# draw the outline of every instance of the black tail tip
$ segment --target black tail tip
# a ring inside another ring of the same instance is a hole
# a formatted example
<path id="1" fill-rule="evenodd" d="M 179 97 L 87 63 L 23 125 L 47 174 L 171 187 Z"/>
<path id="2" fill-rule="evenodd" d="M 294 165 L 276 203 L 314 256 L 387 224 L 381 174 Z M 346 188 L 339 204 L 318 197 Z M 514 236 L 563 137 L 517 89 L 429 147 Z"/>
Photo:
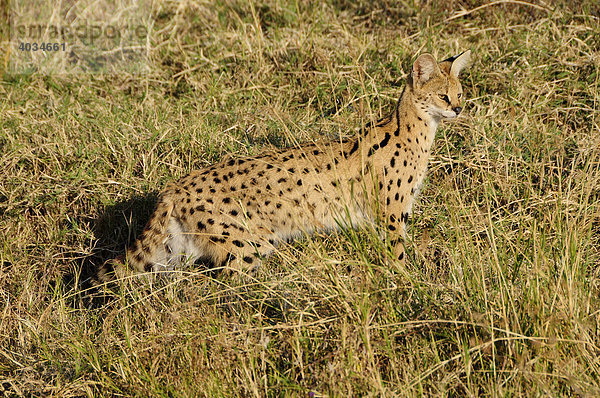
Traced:
<path id="1" fill-rule="evenodd" d="M 100 283 L 104 283 L 112 281 L 116 279 L 116 269 L 124 266 L 124 260 L 123 255 L 115 258 L 105 261 L 99 268 L 96 275 L 96 280 Z"/>

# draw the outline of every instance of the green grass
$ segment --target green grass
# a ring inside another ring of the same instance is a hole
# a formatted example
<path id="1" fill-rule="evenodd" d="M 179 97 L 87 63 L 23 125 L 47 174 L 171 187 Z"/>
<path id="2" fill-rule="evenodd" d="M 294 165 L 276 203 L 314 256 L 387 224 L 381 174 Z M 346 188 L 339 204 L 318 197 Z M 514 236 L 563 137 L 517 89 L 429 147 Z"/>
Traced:
<path id="1" fill-rule="evenodd" d="M 591 396 L 600 394 L 600 11 L 596 1 L 535 3 L 503 2 L 491 5 L 469 0 L 436 6 L 431 3 L 333 0 L 322 2 L 270 0 L 259 3 L 220 1 L 216 3 L 165 2 L 155 11 L 148 74 L 5 74 L 0 86 L 0 391 L 9 396 L 318 396 Z M 462 78 L 467 100 L 463 116 L 439 129 L 428 176 L 409 223 L 408 260 L 406 267 L 385 263 L 385 243 L 370 231 L 349 231 L 307 239 L 274 255 L 254 278 L 212 277 L 190 269 L 158 284 L 125 280 L 120 289 L 93 298 L 87 279 L 100 263 L 122 252 L 146 222 L 158 191 L 168 182 L 225 157 L 255 154 L 269 147 L 353 135 L 364 121 L 386 114 L 399 95 L 416 53 L 428 51 L 440 59 L 468 48 L 473 51 L 473 63 Z"/>

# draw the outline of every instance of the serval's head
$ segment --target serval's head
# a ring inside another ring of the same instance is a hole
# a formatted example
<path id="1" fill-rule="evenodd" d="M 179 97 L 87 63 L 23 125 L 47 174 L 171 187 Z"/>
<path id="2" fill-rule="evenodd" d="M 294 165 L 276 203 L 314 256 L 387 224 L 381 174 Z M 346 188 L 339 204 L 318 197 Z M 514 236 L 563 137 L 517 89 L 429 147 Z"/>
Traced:
<path id="1" fill-rule="evenodd" d="M 420 55 L 415 61 L 409 83 L 413 92 L 416 105 L 433 119 L 437 121 L 455 118 L 462 111 L 462 88 L 458 78 L 460 71 L 469 63 L 471 51 L 468 50 L 458 55 L 447 59 L 439 63 L 429 54 Z"/>

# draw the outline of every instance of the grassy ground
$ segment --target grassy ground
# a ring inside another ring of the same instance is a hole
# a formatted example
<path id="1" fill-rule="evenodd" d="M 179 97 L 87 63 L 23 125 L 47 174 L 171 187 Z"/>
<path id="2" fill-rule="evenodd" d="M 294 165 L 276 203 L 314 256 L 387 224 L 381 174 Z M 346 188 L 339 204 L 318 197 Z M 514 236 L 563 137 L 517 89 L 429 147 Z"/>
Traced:
<path id="1" fill-rule="evenodd" d="M 472 1 L 433 2 L 268 0 L 260 3 L 169 1 L 155 11 L 148 74 L 6 74 L 0 84 L 0 387 L 5 395 L 103 396 L 299 396 L 596 395 L 600 393 L 600 11 L 597 1 L 535 3 L 504 1 L 491 5 Z M 148 219 L 156 194 L 165 183 L 226 156 L 246 156 L 270 147 L 350 135 L 366 120 L 385 114 L 399 95 L 415 55 L 428 50 L 440 59 L 471 48 L 474 61 L 462 79 L 467 101 L 462 118 L 439 129 L 428 177 L 409 224 L 409 261 L 405 269 L 384 265 L 381 240 L 362 230 L 306 240 L 275 255 L 251 283 L 190 271 L 157 285 L 126 283 L 117 291 L 91 301 L 86 280 L 97 264 L 121 252 Z"/>

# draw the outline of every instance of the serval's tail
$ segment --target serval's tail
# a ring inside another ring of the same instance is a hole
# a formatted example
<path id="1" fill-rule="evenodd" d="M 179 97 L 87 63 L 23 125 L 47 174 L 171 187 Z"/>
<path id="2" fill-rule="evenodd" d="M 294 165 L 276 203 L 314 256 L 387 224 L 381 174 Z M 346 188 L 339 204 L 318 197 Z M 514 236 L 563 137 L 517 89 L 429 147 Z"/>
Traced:
<path id="1" fill-rule="evenodd" d="M 122 278 L 134 272 L 151 272 L 156 261 L 157 256 L 161 256 L 157 253 L 160 249 L 164 251 L 163 244 L 166 238 L 166 230 L 174 205 L 168 197 L 172 196 L 165 192 L 159 200 L 155 210 L 143 231 L 132 246 L 127 249 L 126 254 L 106 261 L 99 269 L 97 273 L 97 279 L 100 283 Z"/>

